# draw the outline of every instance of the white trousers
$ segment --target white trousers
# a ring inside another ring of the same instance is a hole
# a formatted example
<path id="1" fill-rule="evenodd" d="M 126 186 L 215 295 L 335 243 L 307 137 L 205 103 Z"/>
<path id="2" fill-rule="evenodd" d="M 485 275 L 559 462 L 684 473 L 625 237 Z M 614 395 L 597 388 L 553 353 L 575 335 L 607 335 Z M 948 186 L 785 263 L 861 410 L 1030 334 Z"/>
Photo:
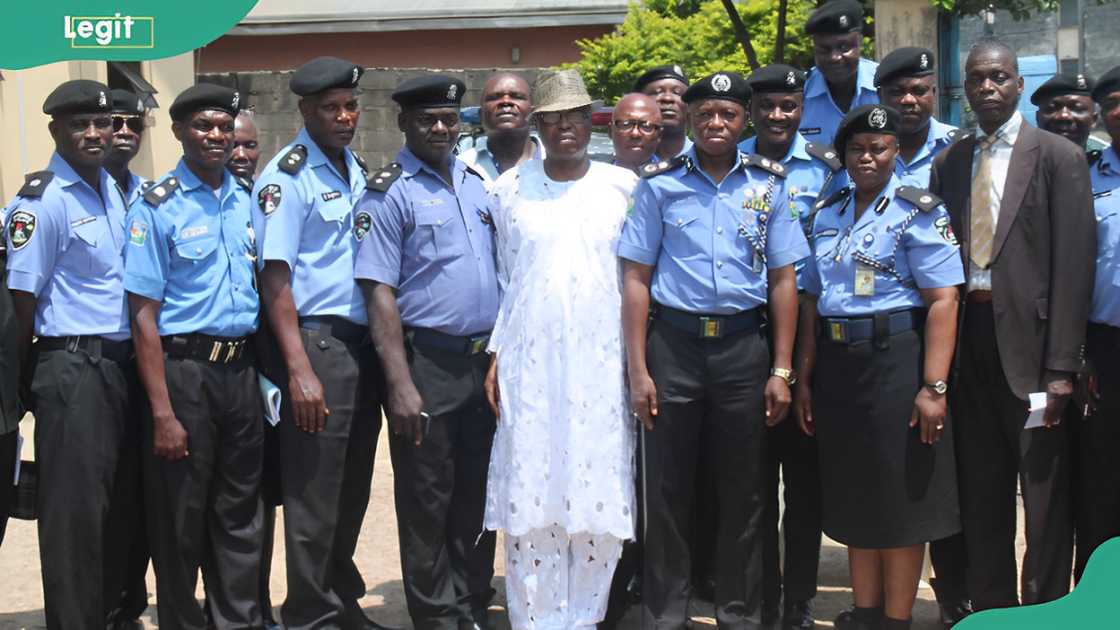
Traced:
<path id="1" fill-rule="evenodd" d="M 593 630 L 605 616 L 612 577 L 622 551 L 622 540 L 611 535 L 569 534 L 560 527 L 530 530 L 525 536 L 505 536 L 507 609 L 512 630 Z"/>

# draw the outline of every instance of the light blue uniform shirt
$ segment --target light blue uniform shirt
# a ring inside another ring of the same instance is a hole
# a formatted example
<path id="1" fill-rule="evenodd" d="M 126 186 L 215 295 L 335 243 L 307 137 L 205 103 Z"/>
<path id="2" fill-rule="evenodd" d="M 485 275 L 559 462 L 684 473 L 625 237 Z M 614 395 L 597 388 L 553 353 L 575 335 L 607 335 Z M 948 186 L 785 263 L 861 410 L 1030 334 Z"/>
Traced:
<path id="1" fill-rule="evenodd" d="M 464 161 L 451 156 L 452 188 L 429 166 L 421 161 L 406 147 L 397 154 L 402 173 L 385 193 L 368 190 L 355 207 L 356 217 L 372 226 L 361 242 L 354 272 L 355 278 L 372 280 L 395 288 L 402 322 L 405 327 L 431 328 L 447 334 L 463 336 L 491 331 L 497 316 L 499 298 L 493 237 L 486 188 L 481 175 L 469 169 Z"/>
<path id="2" fill-rule="evenodd" d="M 767 268 L 774 269 L 793 264 L 810 253 L 796 217 L 788 205 L 785 179 L 759 167 L 747 167 L 740 161 L 717 186 L 699 167 L 694 147 L 683 156 L 675 169 L 640 180 L 634 194 L 634 207 L 623 228 L 618 250 L 620 258 L 654 267 L 651 291 L 652 299 L 662 305 L 696 314 L 730 315 L 767 303 Z"/>
<path id="3" fill-rule="evenodd" d="M 901 184 L 897 176 L 893 176 L 889 183 L 858 220 L 854 221 L 854 192 L 836 203 L 822 209 L 816 216 L 811 237 L 813 255 L 805 269 L 805 291 L 818 296 L 818 311 L 822 316 L 841 317 L 866 316 L 876 312 L 925 307 L 918 289 L 949 287 L 963 284 L 965 277 L 958 245 L 950 226 L 948 213 L 942 204 L 928 213 L 893 193 Z M 870 268 L 874 277 L 871 295 L 856 295 L 856 275 L 859 267 Z"/>
<path id="4" fill-rule="evenodd" d="M 925 143 L 909 164 L 904 162 L 900 153 L 896 160 L 895 173 L 900 180 L 901 184 L 925 189 L 929 187 L 930 175 L 934 158 L 942 150 L 952 144 L 956 137 L 956 128 L 931 118 L 927 138 Z"/>
<path id="5" fill-rule="evenodd" d="M 1090 169 L 1091 181 L 1094 194 L 1094 205 L 1098 226 L 1098 256 L 1094 290 L 1089 321 L 1120 327 L 1120 160 L 1115 147 L 1109 147 Z"/>
<path id="6" fill-rule="evenodd" d="M 353 206 L 364 192 L 366 183 L 363 169 L 349 149 L 343 150 L 350 177 L 345 180 L 303 128 L 293 142 L 285 147 L 265 166 L 253 189 L 253 221 L 261 247 L 261 266 L 268 261 L 283 261 L 289 266 L 294 301 L 299 316 L 339 316 L 359 325 L 367 322 L 363 298 L 353 278 L 354 265 L 359 243 L 353 216 Z M 302 145 L 307 151 L 306 163 L 293 176 L 278 167 L 295 145 Z"/>
<path id="7" fill-rule="evenodd" d="M 90 187 L 60 155 L 54 153 L 47 168 L 54 174 L 40 197 L 16 197 L 8 207 L 5 234 L 8 241 L 8 288 L 30 293 L 38 297 L 33 332 L 39 336 L 97 335 L 119 341 L 129 337 L 129 319 L 123 283 L 126 206 L 123 196 L 110 175 L 104 170 L 99 171 L 99 192 Z"/>
<path id="8" fill-rule="evenodd" d="M 221 190 L 217 191 L 202 182 L 181 160 L 169 176 L 177 180 L 178 186 L 154 206 L 143 197 L 133 204 L 128 214 L 129 242 L 125 249 L 125 290 L 162 303 L 158 321 L 159 335 L 199 333 L 224 337 L 243 337 L 255 331 L 258 323 L 259 302 L 254 279 L 256 244 L 251 223 L 251 196 L 226 170 Z M 155 185 L 168 188 L 168 179 Z"/>
<path id="9" fill-rule="evenodd" d="M 129 187 L 127 191 L 122 190 L 125 194 L 128 209 L 146 192 L 149 185 L 149 181 L 129 171 Z"/>
<path id="10" fill-rule="evenodd" d="M 840 122 L 847 111 L 841 111 L 835 103 L 829 91 L 826 79 L 818 69 L 812 67 L 808 74 L 804 88 L 804 103 L 800 132 L 810 141 L 831 145 Z M 879 103 L 879 99 L 873 82 L 878 63 L 861 58 L 858 66 L 856 88 L 849 111 L 862 105 Z"/>
<path id="11" fill-rule="evenodd" d="M 681 150 L 677 155 L 683 155 L 689 152 L 693 146 L 692 140 L 686 136 Z M 658 164 L 665 159 L 658 156 L 656 150 L 648 162 L 654 164 Z"/>

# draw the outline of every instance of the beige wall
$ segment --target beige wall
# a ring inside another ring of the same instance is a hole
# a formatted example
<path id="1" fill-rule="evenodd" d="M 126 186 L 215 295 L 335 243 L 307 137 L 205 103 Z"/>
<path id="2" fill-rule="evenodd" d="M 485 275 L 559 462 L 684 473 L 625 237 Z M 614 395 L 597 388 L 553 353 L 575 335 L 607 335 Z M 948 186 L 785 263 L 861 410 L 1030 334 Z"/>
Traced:
<path id="1" fill-rule="evenodd" d="M 22 185 L 25 174 L 45 168 L 53 150 L 53 143 L 47 129 L 49 117 L 40 111 L 47 94 L 62 82 L 73 79 L 107 80 L 108 68 L 105 62 L 81 61 L 55 63 L 19 71 L 5 70 L 0 85 L 0 156 L 0 204 L 7 204 Z M 133 171 L 145 177 L 161 175 L 173 167 L 180 153 L 179 146 L 171 135 L 167 110 L 176 95 L 194 82 L 194 52 L 159 60 L 142 63 L 142 74 L 158 91 L 156 98 L 160 106 L 149 115 L 149 125 L 140 152 L 132 163 Z"/>
<path id="2" fill-rule="evenodd" d="M 875 5 L 875 31 L 876 53 L 879 59 L 902 46 L 921 46 L 929 49 L 938 55 L 938 31 L 937 10 L 933 8 L 928 0 L 876 0 Z"/>

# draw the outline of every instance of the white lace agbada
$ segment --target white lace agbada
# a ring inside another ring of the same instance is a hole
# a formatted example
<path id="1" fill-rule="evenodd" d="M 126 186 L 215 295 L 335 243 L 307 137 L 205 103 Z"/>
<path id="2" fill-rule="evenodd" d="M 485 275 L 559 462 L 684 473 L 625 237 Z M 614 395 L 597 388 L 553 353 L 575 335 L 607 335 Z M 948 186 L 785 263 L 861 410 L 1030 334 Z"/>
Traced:
<path id="1" fill-rule="evenodd" d="M 586 176 L 571 182 L 556 182 L 545 176 L 542 160 L 532 160 L 500 176 L 491 192 L 491 210 L 496 232 L 499 276 L 504 292 L 490 347 L 497 353 L 502 412 L 492 447 L 484 525 L 516 536 L 555 525 L 570 533 L 610 534 L 622 539 L 634 538 L 634 421 L 630 415 L 625 380 L 621 317 L 621 280 L 616 248 L 637 178 L 625 169 L 593 161 Z"/>

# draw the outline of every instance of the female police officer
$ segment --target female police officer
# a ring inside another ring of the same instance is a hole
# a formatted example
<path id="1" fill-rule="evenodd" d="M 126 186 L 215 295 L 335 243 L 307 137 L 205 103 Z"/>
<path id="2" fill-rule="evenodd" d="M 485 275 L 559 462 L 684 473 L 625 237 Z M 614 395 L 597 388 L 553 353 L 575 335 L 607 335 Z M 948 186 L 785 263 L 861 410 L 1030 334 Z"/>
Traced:
<path id="1" fill-rule="evenodd" d="M 836 149 L 843 158 L 852 184 L 824 200 L 810 232 L 814 253 L 806 267 L 805 288 L 811 297 L 800 327 L 799 362 L 802 379 L 798 384 L 795 411 L 804 431 L 818 437 L 823 503 L 823 528 L 829 536 L 848 545 L 855 608 L 838 616 L 835 626 L 841 630 L 908 629 L 922 563 L 924 544 L 960 531 L 952 444 L 946 419 L 946 386 L 956 331 L 957 289 L 965 279 L 957 245 L 941 201 L 925 190 L 900 185 L 892 171 L 898 148 L 899 113 L 891 108 L 868 104 L 846 114 L 836 134 Z"/>

